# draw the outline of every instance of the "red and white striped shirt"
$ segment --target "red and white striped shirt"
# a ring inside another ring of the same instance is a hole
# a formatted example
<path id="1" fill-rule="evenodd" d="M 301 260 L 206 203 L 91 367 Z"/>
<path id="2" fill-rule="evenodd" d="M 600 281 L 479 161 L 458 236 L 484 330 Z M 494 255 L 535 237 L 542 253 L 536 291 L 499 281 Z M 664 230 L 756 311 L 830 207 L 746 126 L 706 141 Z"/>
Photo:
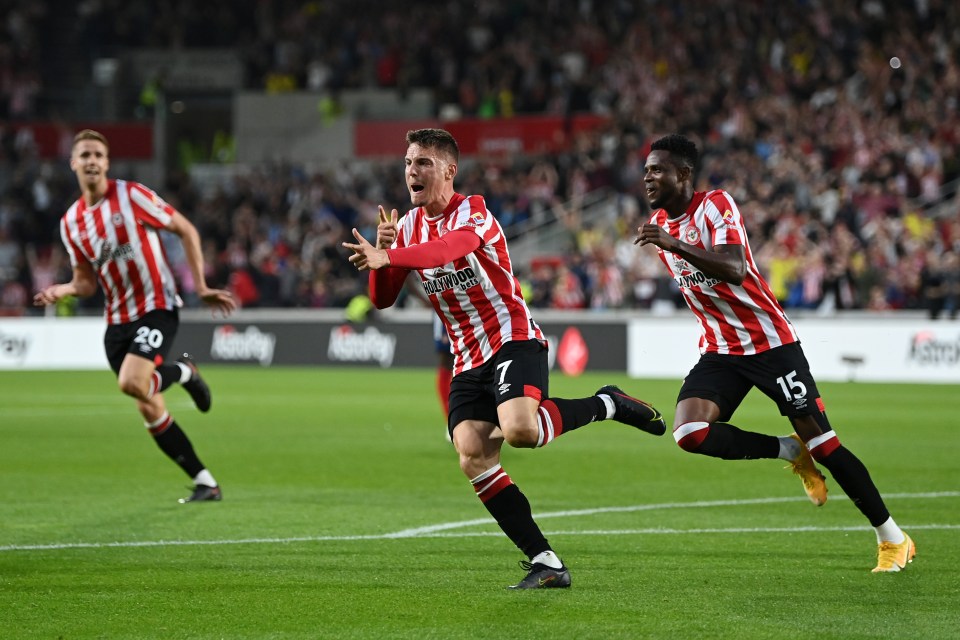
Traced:
<path id="1" fill-rule="evenodd" d="M 435 240 L 454 230 L 470 229 L 480 237 L 482 245 L 472 253 L 436 268 L 417 270 L 424 290 L 445 326 L 455 354 L 454 375 L 479 366 L 488 361 L 504 344 L 513 340 L 545 339 L 540 328 L 534 321 L 523 298 L 519 281 L 514 274 L 503 231 L 495 217 L 488 211 L 482 196 L 456 194 L 442 214 L 430 218 L 421 206 L 411 210 L 400 219 L 397 240 L 392 247 L 397 249 Z"/>
<path id="2" fill-rule="evenodd" d="M 693 311 L 701 330 L 700 351 L 734 355 L 751 355 L 797 341 L 797 333 L 757 268 L 752 255 L 741 215 L 732 197 L 723 190 L 696 192 L 687 212 L 675 219 L 668 219 L 668 214 L 663 208 L 653 212 L 650 223 L 659 225 L 674 237 L 688 244 L 710 251 L 717 245 L 743 245 L 747 267 L 746 277 L 741 285 L 735 285 L 709 277 L 679 255 L 660 249 L 659 255 L 679 287 L 689 308 Z"/>
<path id="3" fill-rule="evenodd" d="M 105 197 L 89 208 L 81 196 L 61 218 L 61 236 L 73 266 L 85 261 L 92 265 L 105 295 L 105 314 L 108 325 L 135 321 L 148 312 L 157 309 L 171 310 L 182 305 L 158 232 L 169 224 L 175 210 L 150 189 L 138 183 L 121 180 L 109 180 Z"/>

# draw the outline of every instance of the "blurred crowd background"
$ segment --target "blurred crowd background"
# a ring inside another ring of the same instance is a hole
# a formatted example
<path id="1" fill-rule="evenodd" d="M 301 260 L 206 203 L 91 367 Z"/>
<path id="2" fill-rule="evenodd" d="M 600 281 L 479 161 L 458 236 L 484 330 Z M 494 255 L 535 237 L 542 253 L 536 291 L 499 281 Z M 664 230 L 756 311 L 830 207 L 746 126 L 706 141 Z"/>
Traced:
<path id="1" fill-rule="evenodd" d="M 675 131 L 694 137 L 702 151 L 698 189 L 725 188 L 738 200 L 756 258 L 781 302 L 793 309 L 925 310 L 931 317 L 956 318 L 960 299 L 960 4 L 953 0 L 710 0 L 478 0 L 474 2 L 246 0 L 170 1 L 81 0 L 67 9 L 46 0 L 0 2 L 0 314 L 30 314 L 33 291 L 71 276 L 58 232 L 58 219 L 79 193 L 65 156 L 53 161 L 40 159 L 30 139 L 17 134 L 16 122 L 70 118 L 71 93 L 61 80 L 64 63 L 85 70 L 96 57 L 138 47 L 232 48 L 243 64 L 245 86 L 270 93 L 312 91 L 336 106 L 338 91 L 371 86 L 401 93 L 422 87 L 432 91 L 436 117 L 510 118 L 528 114 L 597 114 L 607 118 L 598 129 L 572 137 L 565 150 L 544 155 L 476 156 L 462 162 L 457 191 L 482 194 L 513 242 L 550 221 L 561 225 L 573 250 L 516 265 L 534 307 L 570 309 L 665 309 L 682 303 L 652 252 L 633 246 L 634 231 L 649 213 L 643 194 L 643 165 L 650 141 Z M 366 288 L 366 279 L 350 268 L 340 244 L 354 226 L 372 238 L 378 204 L 406 211 L 408 202 L 400 153 L 395 160 L 345 163 L 321 169 L 284 162 L 263 163 L 214 190 L 199 189 L 186 170 L 169 172 L 163 184 L 148 184 L 195 222 L 203 237 L 211 285 L 231 287 L 246 307 L 344 307 Z M 590 193 L 611 193 L 617 208 L 613 223 L 598 224 L 582 210 Z M 193 287 L 177 246 L 169 247 L 189 304 Z M 48 55 L 45 42 L 69 40 L 74 59 Z M 148 86 L 140 103 L 125 118 L 151 117 Z M 79 310 L 100 310 L 99 299 L 79 302 Z"/>

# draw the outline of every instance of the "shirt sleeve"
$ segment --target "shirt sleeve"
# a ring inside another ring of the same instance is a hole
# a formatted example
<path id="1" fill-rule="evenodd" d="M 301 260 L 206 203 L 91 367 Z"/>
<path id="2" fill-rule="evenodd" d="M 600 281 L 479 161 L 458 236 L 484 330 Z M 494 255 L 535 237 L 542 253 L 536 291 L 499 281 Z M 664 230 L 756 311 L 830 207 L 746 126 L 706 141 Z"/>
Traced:
<path id="1" fill-rule="evenodd" d="M 152 190 L 138 183 L 128 183 L 130 199 L 135 216 L 137 220 L 149 226 L 162 229 L 168 226 L 176 210 Z"/>
<path id="2" fill-rule="evenodd" d="M 742 245 L 744 235 L 743 222 L 739 210 L 729 195 L 724 192 L 719 192 L 709 197 L 709 205 L 706 209 L 706 218 L 711 234 L 711 241 L 713 246 L 728 244 L 735 245 Z"/>
<path id="3" fill-rule="evenodd" d="M 446 234 L 441 238 L 412 246 L 387 250 L 391 266 L 406 269 L 425 269 L 438 267 L 468 255 L 477 249 L 482 243 L 481 237 L 471 228 L 461 228 Z"/>
<path id="4" fill-rule="evenodd" d="M 72 237 L 70 236 L 65 217 L 61 221 L 60 226 L 61 240 L 67 252 L 72 267 L 76 267 L 79 262 L 78 255 L 82 255 L 82 251 L 80 249 L 74 242 Z"/>
<path id="5" fill-rule="evenodd" d="M 368 279 L 369 288 L 371 301 L 377 309 L 384 309 L 393 305 L 405 283 L 409 271 L 401 268 L 387 267 L 381 269 L 371 270 Z"/>

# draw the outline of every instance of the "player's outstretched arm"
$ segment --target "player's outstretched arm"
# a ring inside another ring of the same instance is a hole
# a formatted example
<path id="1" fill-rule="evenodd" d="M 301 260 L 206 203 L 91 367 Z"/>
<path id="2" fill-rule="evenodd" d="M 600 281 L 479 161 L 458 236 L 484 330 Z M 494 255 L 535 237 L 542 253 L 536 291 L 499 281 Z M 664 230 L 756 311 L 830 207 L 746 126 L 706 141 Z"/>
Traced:
<path id="1" fill-rule="evenodd" d="M 97 288 L 97 279 L 92 267 L 89 263 L 83 262 L 73 267 L 73 276 L 71 282 L 52 285 L 35 294 L 33 301 L 34 306 L 44 306 L 52 304 L 67 296 L 87 297 L 93 294 Z"/>
<path id="2" fill-rule="evenodd" d="M 195 226 L 179 212 L 175 212 L 166 228 L 180 237 L 184 250 L 188 265 L 193 276 L 197 294 L 200 299 L 216 313 L 218 312 L 225 317 L 237 309 L 237 302 L 230 291 L 211 288 L 206 284 L 203 258 L 199 234 Z"/>

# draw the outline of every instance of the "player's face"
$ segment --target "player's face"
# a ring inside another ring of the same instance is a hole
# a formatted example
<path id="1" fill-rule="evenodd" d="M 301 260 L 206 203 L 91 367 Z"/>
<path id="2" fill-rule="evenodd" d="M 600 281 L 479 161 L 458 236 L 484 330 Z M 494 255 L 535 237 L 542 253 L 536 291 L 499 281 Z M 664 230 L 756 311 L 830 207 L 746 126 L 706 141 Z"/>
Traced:
<path id="1" fill-rule="evenodd" d="M 108 148 L 99 140 L 82 140 L 76 143 L 72 151 L 70 166 L 76 175 L 81 188 L 87 191 L 97 191 L 99 187 L 106 184 L 106 177 L 109 166 Z"/>
<path id="2" fill-rule="evenodd" d="M 451 182 L 456 172 L 456 165 L 449 162 L 445 155 L 434 148 L 423 147 L 416 143 L 412 143 L 408 148 L 405 158 L 405 178 L 411 201 L 414 206 L 423 206 L 429 209 L 430 204 L 447 203 L 443 197 L 447 183 Z"/>
<path id="3" fill-rule="evenodd" d="M 669 205 L 683 196 L 679 184 L 678 168 L 671 159 L 669 151 L 654 150 L 648 155 L 644 169 L 644 180 L 647 197 L 652 209 L 658 209 L 663 208 L 670 209 Z"/>

